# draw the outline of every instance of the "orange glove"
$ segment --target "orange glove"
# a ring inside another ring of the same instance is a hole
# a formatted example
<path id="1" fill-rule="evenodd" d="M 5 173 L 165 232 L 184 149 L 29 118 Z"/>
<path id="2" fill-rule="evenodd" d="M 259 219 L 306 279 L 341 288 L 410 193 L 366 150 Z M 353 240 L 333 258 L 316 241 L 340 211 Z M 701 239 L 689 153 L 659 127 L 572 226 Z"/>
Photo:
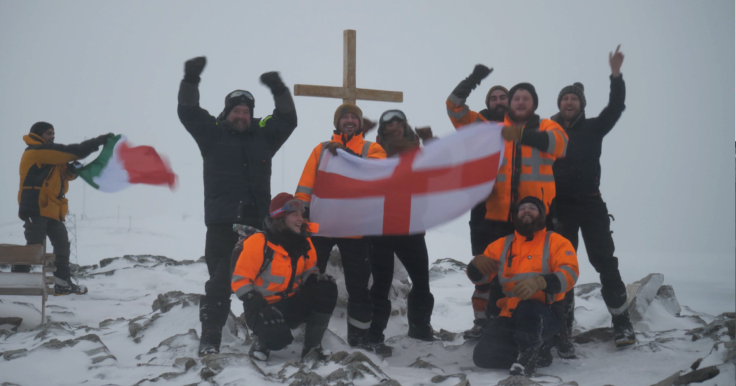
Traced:
<path id="1" fill-rule="evenodd" d="M 504 126 L 502 130 L 502 136 L 505 140 L 517 142 L 521 140 L 523 132 L 524 127 L 514 126 Z"/>
<path id="2" fill-rule="evenodd" d="M 524 279 L 516 284 L 513 289 L 514 297 L 520 298 L 521 300 L 525 300 L 530 298 L 538 291 L 545 289 L 547 285 L 544 277 L 540 276 L 534 276 L 536 277 Z"/>

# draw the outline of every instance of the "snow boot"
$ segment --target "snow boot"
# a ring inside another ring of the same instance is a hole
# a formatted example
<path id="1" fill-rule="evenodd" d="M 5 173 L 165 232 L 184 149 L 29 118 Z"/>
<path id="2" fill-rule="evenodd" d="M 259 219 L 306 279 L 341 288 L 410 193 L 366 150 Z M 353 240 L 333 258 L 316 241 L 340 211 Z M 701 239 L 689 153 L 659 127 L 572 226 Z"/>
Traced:
<path id="1" fill-rule="evenodd" d="M 545 342 L 541 347 L 539 353 L 537 363 L 537 367 L 541 368 L 550 366 L 553 362 L 553 358 L 551 350 L 553 345 L 549 342 Z"/>
<path id="2" fill-rule="evenodd" d="M 321 344 L 324 335 L 328 327 L 331 316 L 331 314 L 323 313 L 312 311 L 306 322 L 302 354 L 302 358 L 306 356 L 312 349 L 318 349 L 319 354 L 323 354 L 326 350 L 322 349 Z"/>
<path id="3" fill-rule="evenodd" d="M 618 315 L 612 315 L 612 319 L 614 332 L 614 339 L 616 347 L 624 347 L 636 343 L 636 336 L 632 325 L 630 321 L 630 317 L 628 311 L 625 311 Z"/>
<path id="4" fill-rule="evenodd" d="M 87 286 L 75 284 L 71 275 L 67 280 L 62 279 L 58 277 L 55 277 L 54 296 L 60 296 L 74 294 L 80 295 L 85 294 L 88 292 Z"/>
<path id="5" fill-rule="evenodd" d="M 198 353 L 200 357 L 219 352 L 222 336 L 222 330 L 226 323 L 230 308 L 230 299 L 223 300 L 205 296 L 200 296 L 200 320 L 202 324 L 202 333 L 200 337 L 200 343 Z"/>
<path id="6" fill-rule="evenodd" d="M 467 330 L 463 332 L 463 336 L 466 341 L 476 341 L 480 340 L 480 339 L 484 333 L 484 329 L 485 328 L 480 325 L 476 324 L 472 328 Z"/>
<path id="7" fill-rule="evenodd" d="M 421 325 L 410 323 L 409 324 L 408 336 L 415 339 L 431 342 L 437 340 L 434 336 L 434 330 L 430 324 L 425 324 Z"/>
<path id="8" fill-rule="evenodd" d="M 567 359 L 577 359 L 575 347 L 571 338 L 571 331 L 567 326 L 563 326 L 563 327 L 555 338 L 556 342 L 555 347 L 560 358 Z"/>
<path id="9" fill-rule="evenodd" d="M 510 375 L 522 375 L 527 377 L 531 377 L 535 375 L 541 345 L 537 345 L 524 350 L 520 350 L 516 362 L 511 366 Z"/>
<path id="10" fill-rule="evenodd" d="M 384 337 L 382 333 L 378 333 L 364 329 L 360 329 L 352 325 L 348 325 L 348 342 L 351 347 L 362 349 L 372 352 L 382 357 L 392 357 L 392 348 L 384 343 Z"/>
<path id="11" fill-rule="evenodd" d="M 257 336 L 250 348 L 248 355 L 255 360 L 262 361 L 266 361 L 269 357 L 270 351 L 266 347 L 261 345 Z"/>

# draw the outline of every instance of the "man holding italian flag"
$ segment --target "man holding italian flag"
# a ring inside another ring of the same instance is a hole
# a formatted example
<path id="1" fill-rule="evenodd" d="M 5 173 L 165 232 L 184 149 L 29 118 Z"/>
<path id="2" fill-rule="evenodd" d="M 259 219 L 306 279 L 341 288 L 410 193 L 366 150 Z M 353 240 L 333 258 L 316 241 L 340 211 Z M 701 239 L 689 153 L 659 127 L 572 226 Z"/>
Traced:
<path id="1" fill-rule="evenodd" d="M 19 216 L 24 222 L 24 234 L 28 245 L 42 244 L 48 235 L 54 249 L 56 270 L 55 274 L 55 295 L 84 294 L 89 290 L 84 286 L 74 282 L 69 266 L 70 245 L 64 221 L 68 210 L 68 200 L 64 197 L 68 190 L 68 182 L 79 176 L 96 189 L 107 192 L 116 192 L 133 183 L 175 186 L 176 176 L 151 146 L 130 147 L 123 136 L 110 133 L 76 144 L 65 145 L 54 143 L 55 131 L 54 126 L 46 122 L 37 122 L 23 138 L 27 145 L 20 162 Z M 104 146 L 98 158 L 83 167 L 76 161 L 98 150 L 100 146 Z M 30 266 L 12 266 L 12 272 L 30 272 Z"/>

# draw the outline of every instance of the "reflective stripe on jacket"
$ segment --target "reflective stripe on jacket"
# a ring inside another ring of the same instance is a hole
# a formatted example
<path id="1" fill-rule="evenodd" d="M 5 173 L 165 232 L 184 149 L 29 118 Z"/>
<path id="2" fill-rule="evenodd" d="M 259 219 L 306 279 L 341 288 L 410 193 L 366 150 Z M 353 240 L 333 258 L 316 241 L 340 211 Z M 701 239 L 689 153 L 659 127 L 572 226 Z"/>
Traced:
<path id="1" fill-rule="evenodd" d="M 533 240 L 529 240 L 517 233 L 501 238 L 490 244 L 484 252 L 484 255 L 498 262 L 498 272 L 484 276 L 473 284 L 484 284 L 489 282 L 498 275 L 505 297 L 497 301 L 497 305 L 501 310 L 500 316 L 509 317 L 521 299 L 513 296 L 513 289 L 517 282 L 532 277 L 543 275 L 552 275 L 559 280 L 560 286 L 559 290 L 549 294 L 549 280 L 547 290 L 535 292 L 531 299 L 550 304 L 554 302 L 563 300 L 565 293 L 573 288 L 578 278 L 579 270 L 575 251 L 571 244 L 568 240 L 556 233 L 542 230 L 534 234 Z"/>
<path id="2" fill-rule="evenodd" d="M 18 196 L 19 208 L 19 217 L 43 216 L 63 222 L 68 209 L 68 200 L 64 197 L 68 190 L 68 181 L 75 179 L 77 175 L 67 168 L 67 163 L 76 160 L 84 158 L 99 148 L 96 139 L 91 139 L 78 144 L 67 145 L 51 143 L 47 143 L 38 135 L 31 133 L 23 137 L 24 142 L 28 145 L 22 156 L 19 169 L 20 181 Z"/>
<path id="3" fill-rule="evenodd" d="M 319 270 L 316 264 L 317 259 L 316 252 L 309 237 L 310 249 L 305 256 L 300 256 L 296 263 L 296 267 L 292 267 L 292 259 L 282 247 L 266 241 L 264 233 L 256 233 L 244 241 L 242 250 L 235 267 L 231 281 L 232 291 L 240 298 L 252 291 L 257 291 L 270 303 L 274 303 L 285 297 L 293 296 L 311 274 L 319 274 Z M 274 251 L 273 259 L 264 266 L 264 253 L 266 246 Z M 293 272 L 294 277 L 292 288 L 287 292 L 287 288 Z"/>
<path id="4" fill-rule="evenodd" d="M 359 133 L 348 139 L 344 134 L 334 133 L 332 141 L 328 141 L 318 144 L 314 149 L 306 163 L 296 191 L 295 198 L 304 201 L 306 207 L 309 207 L 318 167 L 322 157 L 324 148 L 328 143 L 333 142 L 341 143 L 354 153 L 362 158 L 381 159 L 386 158 L 386 153 L 380 145 L 374 142 L 364 140 L 363 135 Z"/>
<path id="5" fill-rule="evenodd" d="M 516 144 L 509 141 L 505 141 L 504 157 L 495 182 L 493 191 L 486 201 L 486 219 L 496 221 L 510 221 L 510 213 L 513 208 L 512 203 L 512 182 L 518 178 L 518 194 L 514 196 L 515 201 L 527 196 L 537 197 L 545 203 L 547 212 L 556 193 L 553 171 L 552 167 L 556 159 L 565 156 L 568 139 L 566 134 L 559 124 L 549 119 L 543 119 L 536 126 L 536 121 L 530 121 L 524 129 L 547 133 L 549 142 L 546 149 L 539 149 L 529 146 Z M 485 116 L 469 109 L 465 104 L 465 100 L 451 94 L 446 103 L 449 117 L 456 129 L 475 122 L 490 122 Z M 521 163 L 519 173 L 514 172 L 513 161 L 518 148 L 521 152 Z M 503 125 L 514 126 L 507 113 Z"/>

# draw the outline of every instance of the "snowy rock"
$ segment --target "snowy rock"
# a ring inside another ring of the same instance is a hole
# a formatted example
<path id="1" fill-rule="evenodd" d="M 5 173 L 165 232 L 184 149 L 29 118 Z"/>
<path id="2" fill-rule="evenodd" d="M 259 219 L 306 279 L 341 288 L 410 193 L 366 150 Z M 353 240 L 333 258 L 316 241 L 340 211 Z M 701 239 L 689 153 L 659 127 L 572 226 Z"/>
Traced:
<path id="1" fill-rule="evenodd" d="M 630 316 L 631 323 L 637 323 L 643 320 L 645 314 L 649 306 L 657 295 L 657 292 L 661 286 L 664 280 L 664 275 L 657 273 L 653 273 L 648 275 L 639 281 L 630 284 L 626 286 L 627 292 L 627 298 L 630 303 L 628 309 Z"/>
<path id="2" fill-rule="evenodd" d="M 681 311 L 681 307 L 675 295 L 674 288 L 670 285 L 662 285 L 657 292 L 656 299 L 660 301 L 660 302 L 671 315 L 680 316 Z"/>
<path id="3" fill-rule="evenodd" d="M 24 348 L 25 349 L 12 350 L 6 351 L 2 353 L 3 358 L 8 361 L 14 359 L 20 358 L 25 356 L 28 355 L 28 350 Z"/>
<path id="4" fill-rule="evenodd" d="M 140 343 L 142 337 L 141 333 L 151 326 L 155 321 L 161 317 L 161 314 L 157 313 L 152 315 L 151 317 L 145 316 L 140 316 L 129 321 L 128 327 L 130 335 L 136 343 Z"/>
<path id="5" fill-rule="evenodd" d="M 174 362 L 174 367 L 183 368 L 187 371 L 196 365 L 196 361 L 192 358 L 188 357 L 184 357 L 180 358 L 177 358 Z"/>
<path id="6" fill-rule="evenodd" d="M 464 273 L 468 264 L 466 264 L 451 258 L 443 258 L 435 261 L 430 268 L 429 273 L 430 280 L 434 280 L 443 277 L 449 273 Z"/>
<path id="7" fill-rule="evenodd" d="M 523 376 L 515 375 L 516 376 L 511 376 L 497 383 L 497 386 L 537 386 L 542 384 L 533 381 L 529 378 Z"/>
<path id="8" fill-rule="evenodd" d="M 8 330 L 14 332 L 16 332 L 18 328 L 21 324 L 23 319 L 19 317 L 2 317 L 4 318 L 0 318 L 0 330 Z"/>
<path id="9" fill-rule="evenodd" d="M 438 369 L 442 370 L 440 368 L 430 363 L 425 361 L 420 358 L 417 358 L 415 362 L 409 365 L 408 367 L 418 368 L 425 369 Z M 432 381 L 436 383 L 442 382 L 443 381 Z"/>
<path id="10" fill-rule="evenodd" d="M 75 334 L 67 323 L 63 322 L 48 322 L 40 327 L 40 331 L 34 338 L 34 340 L 44 340 L 51 337 L 75 336 Z"/>
<path id="11" fill-rule="evenodd" d="M 574 290 L 575 296 L 587 300 L 592 297 L 600 298 L 602 299 L 600 292 L 602 285 L 599 283 L 585 283 L 587 284 L 575 285 Z"/>
<path id="12" fill-rule="evenodd" d="M 227 367 L 245 367 L 253 369 L 265 377 L 266 374 L 253 361 L 247 354 L 227 353 L 222 353 L 218 354 L 211 354 L 202 358 L 202 364 L 207 368 L 211 370 L 213 374 L 217 374 Z"/>
<path id="13" fill-rule="evenodd" d="M 135 356 L 139 360 L 144 360 L 146 364 L 169 365 L 177 362 L 175 358 L 196 356 L 199 341 L 199 337 L 195 329 L 190 329 L 187 333 L 174 335 L 164 340 L 156 347 L 150 349 L 148 353 Z"/>
<path id="14" fill-rule="evenodd" d="M 328 384 L 326 379 L 321 376 L 317 374 L 312 372 L 306 373 L 300 370 L 300 371 L 294 374 L 290 378 L 295 379 L 288 386 L 327 386 Z"/>
<path id="15" fill-rule="evenodd" d="M 431 378 L 431 382 L 436 383 L 441 383 L 446 381 L 447 379 L 452 378 L 457 378 L 461 381 L 465 381 L 467 377 L 466 374 L 462 373 L 455 373 L 457 374 L 443 375 L 437 375 Z"/>
<path id="16" fill-rule="evenodd" d="M 612 328 L 607 327 L 605 328 L 598 328 L 587 331 L 572 337 L 573 342 L 579 344 L 584 344 L 596 342 L 602 343 L 612 341 L 614 338 L 614 333 Z"/>
<path id="17" fill-rule="evenodd" d="M 159 294 L 152 304 L 152 310 L 154 311 L 160 310 L 162 314 L 170 311 L 175 305 L 182 305 L 182 307 L 195 306 L 199 306 L 200 294 L 186 294 L 180 291 L 171 291 L 164 294 Z"/>
<path id="18" fill-rule="evenodd" d="M 72 348 L 79 345 L 83 351 L 91 360 L 91 365 L 98 365 L 103 362 L 110 360 L 117 362 L 116 358 L 109 350 L 96 334 L 90 334 L 78 338 L 61 341 L 57 339 L 52 339 L 46 342 L 27 353 L 23 355 L 15 355 L 11 358 L 5 358 L 8 360 L 15 359 L 23 356 L 32 355 L 37 351 L 44 350 L 61 350 L 67 348 Z M 108 363 L 110 366 L 112 363 Z"/>

